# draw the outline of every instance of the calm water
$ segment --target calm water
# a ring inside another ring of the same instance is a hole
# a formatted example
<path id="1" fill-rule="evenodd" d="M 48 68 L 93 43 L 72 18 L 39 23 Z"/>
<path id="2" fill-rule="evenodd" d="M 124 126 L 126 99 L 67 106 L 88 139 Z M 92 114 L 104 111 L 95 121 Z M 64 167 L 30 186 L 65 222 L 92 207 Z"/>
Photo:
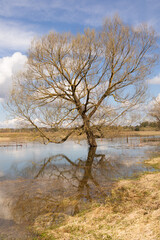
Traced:
<path id="1" fill-rule="evenodd" d="M 116 182 L 117 178 L 136 177 L 140 172 L 147 171 L 154 171 L 153 167 L 148 167 L 143 164 L 143 161 L 151 157 L 160 151 L 160 147 L 155 140 L 160 140 L 160 136 L 154 137 L 146 138 L 133 137 L 127 138 L 117 138 L 105 140 L 97 140 L 98 148 L 89 148 L 85 140 L 79 143 L 68 141 L 60 145 L 50 144 L 46 145 L 35 143 L 22 144 L 22 147 L 11 146 L 9 147 L 0 146 L 0 240 L 2 235 L 6 239 L 32 239 L 33 235 L 28 230 L 28 224 L 32 224 L 39 215 L 47 213 L 59 214 L 63 213 L 73 215 L 85 208 L 93 201 L 104 202 Z"/>
<path id="2" fill-rule="evenodd" d="M 11 146 L 9 147 L 0 147 L 0 180 L 9 179 L 14 179 L 19 177 L 30 178 L 34 178 L 38 173 L 38 172 L 46 161 L 51 158 L 48 164 L 50 169 L 52 165 L 63 168 L 68 168 L 72 166 L 71 162 L 77 164 L 83 163 L 87 160 L 88 154 L 88 147 L 86 141 L 78 143 L 72 141 L 68 141 L 64 143 L 59 145 L 51 143 L 47 145 L 37 143 L 33 143 L 23 144 L 22 147 Z M 105 140 L 98 140 L 98 146 L 96 150 L 96 154 L 103 155 L 103 162 L 105 162 L 105 175 L 110 178 L 128 177 L 132 175 L 146 170 L 153 171 L 153 169 L 147 167 L 143 164 L 143 160 L 150 158 L 152 154 L 159 151 L 159 147 L 154 145 L 149 142 L 144 144 L 146 138 L 132 137 L 127 138 L 117 138 Z M 103 167 L 100 171 L 104 171 Z M 93 161 L 98 161 L 98 158 Z M 45 169 L 49 167 L 46 165 Z"/>

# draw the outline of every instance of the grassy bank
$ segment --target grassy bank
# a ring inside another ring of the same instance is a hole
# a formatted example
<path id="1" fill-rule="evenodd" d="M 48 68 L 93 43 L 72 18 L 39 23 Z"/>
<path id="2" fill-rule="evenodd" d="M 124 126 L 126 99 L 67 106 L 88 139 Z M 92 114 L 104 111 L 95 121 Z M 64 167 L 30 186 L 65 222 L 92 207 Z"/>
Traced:
<path id="1" fill-rule="evenodd" d="M 1 132 L 0 133 L 0 143 L 5 143 L 16 142 L 14 143 L 37 141 L 42 141 L 42 139 L 38 133 L 39 132 L 33 131 L 22 131 L 18 130 L 14 132 L 5 131 Z M 129 130 L 124 131 L 120 129 L 114 130 L 103 129 L 103 137 L 106 138 L 122 137 L 137 136 L 156 136 L 160 135 L 160 131 L 127 131 Z M 62 138 L 68 134 L 70 130 L 66 129 L 59 129 L 61 130 L 50 132 L 46 132 L 47 135 L 53 139 L 58 140 Z M 69 139 L 76 140 L 82 140 L 86 139 L 86 138 L 85 134 L 78 135 L 78 134 L 76 131 L 75 133 L 71 135 Z M 97 135 L 95 136 L 100 137 L 98 133 L 95 134 Z"/>
<path id="2" fill-rule="evenodd" d="M 55 216 L 55 214 L 51 213 L 37 217 L 34 226 L 34 231 L 40 235 L 36 239 L 65 240 L 113 240 L 160 240 L 160 172 L 155 173 L 142 174 L 138 179 L 126 180 L 122 180 L 117 183 L 117 185 L 112 192 L 111 196 L 107 198 L 105 204 L 101 205 L 93 204 L 89 210 L 80 213 L 74 216 L 69 216 L 62 214 Z M 156 157 L 146 162 L 148 164 L 155 166 L 160 169 L 160 157 Z"/>

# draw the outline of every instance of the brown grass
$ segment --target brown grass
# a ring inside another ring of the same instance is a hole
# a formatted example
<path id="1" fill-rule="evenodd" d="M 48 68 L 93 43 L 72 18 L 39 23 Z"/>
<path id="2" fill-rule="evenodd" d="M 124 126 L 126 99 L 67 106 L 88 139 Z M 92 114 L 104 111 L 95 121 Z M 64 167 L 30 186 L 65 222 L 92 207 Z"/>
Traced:
<path id="1" fill-rule="evenodd" d="M 38 141 L 42 141 L 42 140 L 39 135 L 38 132 L 31 131 L 23 131 L 21 132 L 0 132 L 0 143 L 5 143 L 15 142 L 17 143 L 22 142 Z M 160 135 L 160 131 L 131 131 L 113 130 L 109 130 L 105 129 L 103 130 L 104 138 L 124 137 L 131 136 L 155 136 Z M 69 130 L 57 130 L 59 131 L 51 132 L 47 132 L 47 136 L 48 135 L 53 138 L 53 139 L 58 140 L 62 138 L 67 134 Z M 75 140 L 82 140 L 86 139 L 86 138 L 85 134 L 79 135 L 75 132 L 73 135 L 71 135 L 70 139 Z M 96 134 L 98 138 L 98 136 L 100 135 Z"/>
<path id="2" fill-rule="evenodd" d="M 0 143 L 5 143 L 16 142 L 21 143 L 19 142 L 24 142 L 33 141 L 35 137 L 36 136 L 29 132 L 3 132 L 5 133 L 0 133 Z"/>
<path id="3" fill-rule="evenodd" d="M 156 136 L 160 135 L 160 131 L 154 131 L 150 130 L 152 131 L 130 131 L 122 132 L 122 135 L 135 136 Z"/>
<path id="4" fill-rule="evenodd" d="M 106 203 L 97 207 L 97 206 L 93 204 L 92 209 L 87 212 L 83 212 L 75 216 L 67 216 L 61 218 L 63 219 L 58 225 L 54 222 L 55 217 L 53 213 L 40 216 L 35 220 L 34 229 L 42 236 L 38 239 L 46 239 L 77 240 L 104 240 L 102 239 L 111 240 L 160 240 L 160 172 L 144 174 L 138 179 L 134 180 L 123 180 L 119 181 L 116 188 L 112 192 L 111 196 L 106 199 Z M 148 164 L 160 164 L 160 159 L 158 157 L 148 161 Z M 47 226 L 48 223 L 49 229 Z"/>

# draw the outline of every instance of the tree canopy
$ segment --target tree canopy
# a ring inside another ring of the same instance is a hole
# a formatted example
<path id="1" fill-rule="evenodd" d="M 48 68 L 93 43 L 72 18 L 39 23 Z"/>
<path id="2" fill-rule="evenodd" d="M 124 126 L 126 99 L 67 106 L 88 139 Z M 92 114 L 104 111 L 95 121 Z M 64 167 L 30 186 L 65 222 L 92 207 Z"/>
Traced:
<path id="1" fill-rule="evenodd" d="M 93 128 L 103 124 L 110 124 L 127 111 L 143 100 L 144 94 L 146 90 L 146 79 L 157 60 L 156 47 L 157 38 L 155 32 L 150 28 L 145 25 L 134 27 L 124 24 L 119 17 L 115 16 L 114 18 L 107 18 L 100 30 L 90 29 L 85 30 L 83 34 L 73 35 L 69 33 L 60 33 L 52 32 L 32 41 L 28 54 L 28 61 L 24 70 L 15 76 L 15 80 L 8 104 L 9 109 L 17 116 L 28 122 L 39 130 L 42 137 L 45 137 L 48 141 L 55 142 L 54 139 L 50 139 L 42 130 L 39 126 L 52 127 L 70 127 L 79 129 L 86 133 L 89 146 L 96 146 L 95 134 Z M 59 143 L 65 141 L 71 133 L 58 141 Z"/>

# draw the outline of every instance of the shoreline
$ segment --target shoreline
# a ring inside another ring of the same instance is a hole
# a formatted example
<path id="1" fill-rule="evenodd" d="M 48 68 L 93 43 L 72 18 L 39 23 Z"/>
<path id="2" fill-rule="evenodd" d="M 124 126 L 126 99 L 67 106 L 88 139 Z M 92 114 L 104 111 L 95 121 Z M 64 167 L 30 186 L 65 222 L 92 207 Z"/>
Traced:
<path id="1" fill-rule="evenodd" d="M 35 221 L 33 228 L 34 232 L 39 235 L 40 239 L 50 240 L 54 239 L 55 240 L 83 240 L 87 239 L 94 240 L 102 239 L 113 240 L 153 240 L 160 240 L 160 171 L 160 156 L 144 161 L 144 163 L 154 167 L 156 165 L 158 171 L 150 173 L 148 172 L 143 173 L 136 179 L 122 179 L 117 182 L 117 186 L 113 189 L 111 195 L 106 200 L 105 204 L 101 204 L 97 206 L 97 203 L 93 203 L 89 210 L 83 211 L 74 216 L 70 216 L 64 215 L 59 223 L 54 222 L 55 214 L 51 213 L 39 216 Z M 61 217 L 59 214 L 55 217 Z"/>
<path id="2" fill-rule="evenodd" d="M 160 240 L 160 171 L 160 155 L 144 161 L 144 163 L 157 169 L 159 171 L 142 173 L 136 178 L 118 180 L 109 197 L 107 197 L 104 204 L 95 202 L 90 203 L 89 208 L 84 210 L 73 216 L 68 215 L 64 213 L 58 213 L 51 211 L 46 214 L 41 213 L 34 221 L 30 229 L 35 235 L 34 240 L 78 240 L 99 240 L 105 239 L 108 240 L 154 240 Z M 27 215 L 28 207 L 26 206 L 33 206 L 33 213 L 35 210 L 35 203 L 37 207 L 42 203 L 41 199 L 36 203 L 31 197 L 25 205 Z M 23 179 L 19 179 L 18 181 L 13 182 L 17 190 L 19 180 L 19 186 L 23 188 Z M 66 198 L 62 204 L 62 206 L 75 204 L 75 202 L 72 203 L 70 199 Z M 52 199 L 49 198 L 52 204 L 47 206 L 47 201 L 45 205 L 53 210 Z M 43 197 L 45 196 L 44 192 L 38 192 L 39 196 Z M 30 193 L 32 184 L 29 183 L 28 193 Z M 154 135 L 152 130 L 152 134 L 147 136 L 155 136 L 160 135 L 160 134 Z M 41 183 L 37 181 L 37 187 Z M 21 203 L 23 207 L 23 197 Z M 18 139 L 15 143 L 19 144 Z M 118 137 L 127 137 L 126 135 Z M 145 133 L 143 136 L 146 136 L 146 132 Z"/>
<path id="3" fill-rule="evenodd" d="M 7 144 L 9 145 L 11 143 L 19 144 L 30 142 L 41 142 L 42 140 L 42 138 L 38 135 L 34 133 L 34 134 L 27 132 L 18 132 L 14 133 L 10 132 L 3 132 L 5 133 L 0 133 L 0 144 Z M 104 133 L 104 137 L 103 138 L 99 137 L 96 138 L 99 139 L 110 139 L 120 137 L 120 138 L 127 137 L 143 137 L 160 136 L 160 131 L 112 131 L 114 132 L 109 131 Z M 86 139 L 85 134 L 83 134 L 80 136 L 76 135 L 76 133 L 72 135 L 68 140 L 72 140 L 79 141 L 84 140 Z M 53 132 L 52 137 L 56 139 L 64 137 L 64 133 L 58 131 L 54 133 Z"/>

